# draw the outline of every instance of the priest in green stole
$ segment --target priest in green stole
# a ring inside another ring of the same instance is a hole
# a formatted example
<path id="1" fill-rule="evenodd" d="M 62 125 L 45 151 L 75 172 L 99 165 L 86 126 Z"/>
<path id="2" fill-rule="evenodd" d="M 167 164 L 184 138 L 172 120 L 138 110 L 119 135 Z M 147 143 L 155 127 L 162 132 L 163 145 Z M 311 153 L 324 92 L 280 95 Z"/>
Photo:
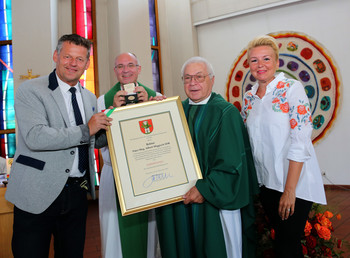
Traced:
<path id="1" fill-rule="evenodd" d="M 182 71 L 184 86 L 187 97 L 183 104 L 193 142 L 203 176 L 184 196 L 184 202 L 169 205 L 156 209 L 157 223 L 162 256 L 164 258 L 176 257 L 189 258 L 213 257 L 217 258 L 226 257 L 255 257 L 255 216 L 253 202 L 253 197 L 258 191 L 258 185 L 247 133 L 238 110 L 219 95 L 212 91 L 215 76 L 211 64 L 201 57 L 193 57 L 184 64 Z"/>
<path id="2" fill-rule="evenodd" d="M 155 218 L 149 218 L 149 212 L 147 211 L 123 217 L 121 215 L 118 199 L 116 195 L 116 191 L 108 147 L 104 147 L 101 151 L 103 157 L 104 165 L 102 169 L 99 193 L 99 213 L 100 221 L 101 241 L 102 257 L 115 257 L 132 258 L 136 257 L 145 258 L 147 257 L 152 258 L 156 256 L 156 252 L 157 240 Z M 115 66 L 114 70 L 119 82 L 115 85 L 104 95 L 98 97 L 98 109 L 103 110 L 112 106 L 119 107 L 126 104 L 124 95 L 126 94 L 122 86 L 129 83 L 136 83 L 138 86 L 134 89 L 137 93 L 139 101 L 148 101 L 149 98 L 156 96 L 156 92 L 137 82 L 138 75 L 142 69 L 135 55 L 130 53 L 122 53 L 115 60 Z"/>

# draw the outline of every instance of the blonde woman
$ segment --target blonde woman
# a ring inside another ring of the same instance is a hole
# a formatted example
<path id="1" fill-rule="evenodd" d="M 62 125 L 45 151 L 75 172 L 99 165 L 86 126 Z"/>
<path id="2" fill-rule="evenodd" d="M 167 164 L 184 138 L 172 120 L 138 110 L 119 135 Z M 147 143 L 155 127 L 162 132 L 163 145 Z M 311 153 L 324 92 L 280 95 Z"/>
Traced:
<path id="1" fill-rule="evenodd" d="M 320 170 L 311 140 L 312 128 L 312 121 L 309 102 L 302 84 L 298 80 L 289 79 L 282 73 L 276 74 L 279 64 L 279 55 L 277 41 L 271 36 L 260 36 L 251 41 L 248 45 L 248 60 L 251 72 L 257 82 L 244 96 L 244 105 L 242 109 L 242 115 L 248 130 L 251 145 L 261 192 L 261 202 L 272 226 L 276 232 L 276 251 L 277 257 L 302 257 L 301 238 L 308 215 L 313 202 L 327 204 Z"/>

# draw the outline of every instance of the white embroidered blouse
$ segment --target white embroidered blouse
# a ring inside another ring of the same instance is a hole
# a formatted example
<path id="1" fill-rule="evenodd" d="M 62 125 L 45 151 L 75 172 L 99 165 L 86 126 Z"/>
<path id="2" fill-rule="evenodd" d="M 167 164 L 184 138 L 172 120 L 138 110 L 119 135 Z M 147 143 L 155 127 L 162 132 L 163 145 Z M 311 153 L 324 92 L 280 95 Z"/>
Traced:
<path id="1" fill-rule="evenodd" d="M 258 87 L 258 82 L 253 86 L 251 90 L 245 93 L 243 101 L 242 116 L 248 131 L 258 178 L 259 184 L 271 189 L 283 192 L 288 172 L 289 160 L 300 162 L 304 162 L 303 168 L 296 189 L 296 197 L 306 200 L 322 204 L 326 204 L 324 188 L 320 170 L 314 149 L 311 139 L 312 129 L 312 121 L 309 101 L 307 97 L 303 86 L 299 81 L 286 78 L 284 74 L 280 73 L 276 77 L 267 87 L 265 95 L 261 100 L 256 94 Z"/>

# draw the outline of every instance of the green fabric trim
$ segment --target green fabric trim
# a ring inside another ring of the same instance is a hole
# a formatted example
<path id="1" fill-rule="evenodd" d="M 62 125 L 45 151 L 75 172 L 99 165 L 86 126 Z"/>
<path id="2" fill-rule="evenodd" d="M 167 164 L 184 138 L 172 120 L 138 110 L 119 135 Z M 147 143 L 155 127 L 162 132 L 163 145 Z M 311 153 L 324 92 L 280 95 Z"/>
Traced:
<path id="1" fill-rule="evenodd" d="M 116 108 L 112 108 L 114 109 L 110 109 L 106 114 L 107 117 L 109 117 L 113 112 Z"/>

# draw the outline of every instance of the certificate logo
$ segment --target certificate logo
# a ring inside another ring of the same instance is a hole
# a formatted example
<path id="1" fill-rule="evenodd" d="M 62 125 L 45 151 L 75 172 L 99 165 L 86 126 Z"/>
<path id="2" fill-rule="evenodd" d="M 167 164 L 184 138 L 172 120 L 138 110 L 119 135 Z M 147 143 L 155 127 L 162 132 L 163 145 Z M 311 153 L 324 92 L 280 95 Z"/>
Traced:
<path id="1" fill-rule="evenodd" d="M 145 120 L 139 121 L 140 129 L 143 134 L 148 134 L 152 133 L 153 129 L 153 126 L 152 119 L 147 119 L 149 120 Z"/>

